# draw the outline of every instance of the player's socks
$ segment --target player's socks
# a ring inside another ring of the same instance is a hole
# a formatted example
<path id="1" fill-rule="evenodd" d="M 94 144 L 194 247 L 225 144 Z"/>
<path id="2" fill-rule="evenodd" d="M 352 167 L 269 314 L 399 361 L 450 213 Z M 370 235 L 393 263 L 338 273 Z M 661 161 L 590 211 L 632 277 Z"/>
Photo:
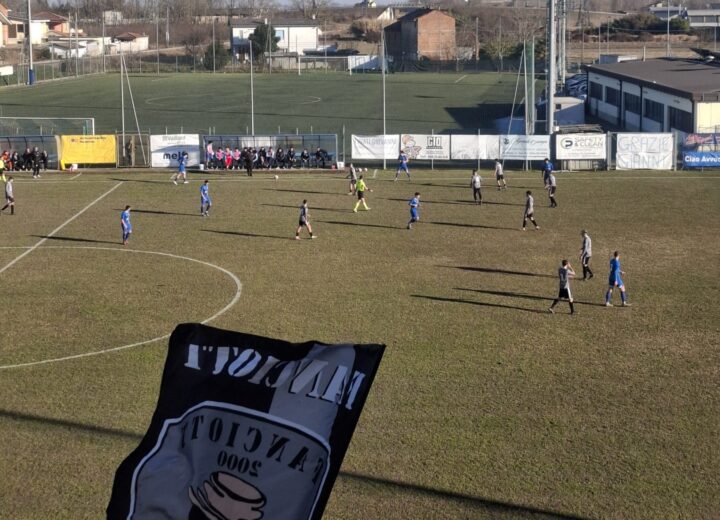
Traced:
<path id="1" fill-rule="evenodd" d="M 569 303 L 571 314 L 574 314 L 574 306 L 573 302 L 569 302 Z"/>
<path id="2" fill-rule="evenodd" d="M 625 304 L 626 302 L 626 295 L 624 291 L 621 291 L 620 294 L 622 303 Z"/>
<path id="3" fill-rule="evenodd" d="M 15 211 L 14 206 L 11 206 L 10 209 L 10 214 L 13 215 L 14 215 Z"/>
<path id="4" fill-rule="evenodd" d="M 606 299 L 605 297 L 606 304 L 608 304 L 610 303 L 611 295 L 612 295 L 611 291 L 608 291 L 606 294 Z"/>

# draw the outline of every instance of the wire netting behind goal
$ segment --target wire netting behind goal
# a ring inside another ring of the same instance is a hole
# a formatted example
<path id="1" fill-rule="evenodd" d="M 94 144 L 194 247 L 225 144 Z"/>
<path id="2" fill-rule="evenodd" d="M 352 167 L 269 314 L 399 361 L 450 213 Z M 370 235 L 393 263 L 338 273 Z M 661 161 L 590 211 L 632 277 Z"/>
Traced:
<path id="1" fill-rule="evenodd" d="M 0 135 L 93 135 L 95 132 L 95 123 L 94 118 L 58 118 L 36 117 L 0 117 Z"/>

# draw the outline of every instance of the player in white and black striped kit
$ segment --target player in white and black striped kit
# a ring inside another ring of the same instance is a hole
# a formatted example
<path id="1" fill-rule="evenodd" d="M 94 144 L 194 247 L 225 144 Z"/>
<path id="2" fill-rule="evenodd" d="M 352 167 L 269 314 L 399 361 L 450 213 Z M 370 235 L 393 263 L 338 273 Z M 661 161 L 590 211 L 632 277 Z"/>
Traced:
<path id="1" fill-rule="evenodd" d="M 580 251 L 580 258 L 583 270 L 583 276 L 582 280 L 584 281 L 587 279 L 593 278 L 594 275 L 592 271 L 589 266 L 592 254 L 592 241 L 588 234 L 586 230 L 581 230 L 582 241 L 582 245 Z"/>
<path id="2" fill-rule="evenodd" d="M 528 218 L 532 222 L 536 230 L 540 229 L 534 218 L 534 200 L 529 189 L 526 193 L 526 200 L 523 221 L 522 230 L 525 231 Z"/>
<path id="3" fill-rule="evenodd" d="M 13 181 L 13 177 L 8 175 L 5 185 L 5 194 L 6 204 L 0 209 L 0 213 L 9 207 L 11 215 L 14 215 L 15 209 L 14 200 Z"/>
<path id="4" fill-rule="evenodd" d="M 550 172 L 547 179 L 547 183 L 546 188 L 548 191 L 549 200 L 550 204 L 550 208 L 554 208 L 558 206 L 555 198 L 556 190 L 556 179 L 553 173 Z"/>
<path id="5" fill-rule="evenodd" d="M 559 282 L 559 288 L 558 297 L 554 300 L 549 309 L 549 312 L 554 314 L 554 308 L 560 300 L 567 300 L 570 308 L 570 314 L 574 314 L 574 309 L 573 300 L 570 288 L 570 279 L 576 275 L 568 260 L 564 259 L 561 266 L 558 270 Z"/>

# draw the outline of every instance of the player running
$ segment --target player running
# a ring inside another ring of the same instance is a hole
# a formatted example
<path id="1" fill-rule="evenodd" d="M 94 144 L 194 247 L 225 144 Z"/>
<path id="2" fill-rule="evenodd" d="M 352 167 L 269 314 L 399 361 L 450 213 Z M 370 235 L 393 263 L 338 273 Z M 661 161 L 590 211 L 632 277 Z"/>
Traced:
<path id="1" fill-rule="evenodd" d="M 410 211 L 410 219 L 407 225 L 407 229 L 410 230 L 412 229 L 412 224 L 420 220 L 419 214 L 420 198 L 420 193 L 415 191 L 414 197 L 409 201 Z"/>
<path id="2" fill-rule="evenodd" d="M 5 182 L 5 196 L 6 204 L 0 209 L 0 213 L 9 207 L 10 209 L 10 214 L 14 216 L 15 209 L 14 200 L 13 180 L 13 176 L 8 176 Z"/>
<path id="3" fill-rule="evenodd" d="M 473 196 L 475 203 L 481 205 L 482 203 L 481 182 L 481 178 L 477 170 L 478 169 L 473 169 L 470 185 L 473 191 Z"/>
<path id="4" fill-rule="evenodd" d="M 124 246 L 128 245 L 129 238 L 132 232 L 132 225 L 130 220 L 130 216 L 131 206 L 127 205 L 121 213 L 122 240 Z"/>
<path id="5" fill-rule="evenodd" d="M 401 150 L 398 159 L 399 162 L 394 181 L 397 181 L 401 171 L 404 171 L 406 174 L 409 181 L 410 179 L 410 174 L 408 165 L 409 159 L 407 153 L 403 150 Z"/>
<path id="6" fill-rule="evenodd" d="M 495 159 L 495 174 L 497 186 L 498 190 L 507 190 L 507 185 L 505 181 L 504 175 L 503 166 L 499 159 Z M 501 185 L 502 182 L 502 187 Z"/>
<path id="7" fill-rule="evenodd" d="M 177 181 L 182 177 L 183 181 L 183 184 L 188 184 L 186 171 L 186 167 L 188 158 L 188 153 L 184 151 L 180 155 L 178 162 L 178 171 L 172 178 L 173 184 L 177 185 Z"/>
<path id="8" fill-rule="evenodd" d="M 361 203 L 366 211 L 372 209 L 367 206 L 364 194 L 366 190 L 373 192 L 367 185 L 364 180 L 363 175 L 360 175 L 357 182 L 356 187 L 356 192 L 358 200 L 355 205 L 353 211 L 357 213 L 358 208 Z"/>
<path id="9" fill-rule="evenodd" d="M 522 230 L 525 231 L 526 229 L 527 220 L 530 220 L 533 224 L 536 230 L 540 229 L 534 218 L 534 200 L 529 189 L 526 193 L 526 200 L 523 221 Z"/>
<path id="10" fill-rule="evenodd" d="M 315 239 L 317 237 L 313 234 L 309 219 L 309 212 L 306 198 L 302 204 L 300 208 L 299 221 L 298 226 L 296 230 L 296 234 L 295 239 L 300 240 L 299 234 L 303 227 L 307 228 L 311 239 Z"/>
<path id="11" fill-rule="evenodd" d="M 559 282 L 559 291 L 558 296 L 552 303 L 549 309 L 549 312 L 554 314 L 554 308 L 560 300 L 567 300 L 570 308 L 570 315 L 574 314 L 574 308 L 572 295 L 570 289 L 570 279 L 574 277 L 575 273 L 568 260 L 564 259 L 561 266 L 558 270 Z"/>
<path id="12" fill-rule="evenodd" d="M 201 216 L 205 217 L 209 216 L 209 211 L 212 206 L 212 202 L 209 193 L 209 180 L 205 180 L 200 188 L 201 202 L 200 212 Z"/>
<path id="13" fill-rule="evenodd" d="M 581 231 L 582 240 L 582 244 L 580 250 L 580 258 L 583 269 L 583 276 L 582 280 L 584 281 L 587 279 L 593 278 L 593 273 L 589 266 L 592 254 L 592 241 L 588 234 L 586 230 Z"/>
<path id="14" fill-rule="evenodd" d="M 615 251 L 610 262 L 610 270 L 608 282 L 609 286 L 605 300 L 605 305 L 609 307 L 613 306 L 611 302 L 614 287 L 619 287 L 620 293 L 623 308 L 631 305 L 627 301 L 627 300 L 625 287 L 621 276 L 625 274 L 625 272 L 621 270 L 620 261 L 620 255 L 618 251 Z"/>

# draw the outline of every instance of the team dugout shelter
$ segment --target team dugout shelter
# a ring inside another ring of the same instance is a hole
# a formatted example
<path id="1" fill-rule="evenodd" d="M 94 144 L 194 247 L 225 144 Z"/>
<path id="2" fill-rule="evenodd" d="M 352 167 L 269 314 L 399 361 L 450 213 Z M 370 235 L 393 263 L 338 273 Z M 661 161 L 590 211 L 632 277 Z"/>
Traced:
<path id="1" fill-rule="evenodd" d="M 614 126 L 621 131 L 704 133 L 720 132 L 720 63 L 698 59 L 660 58 L 656 59 L 623 61 L 619 63 L 585 65 L 588 81 L 588 95 L 586 109 L 593 116 Z"/>

